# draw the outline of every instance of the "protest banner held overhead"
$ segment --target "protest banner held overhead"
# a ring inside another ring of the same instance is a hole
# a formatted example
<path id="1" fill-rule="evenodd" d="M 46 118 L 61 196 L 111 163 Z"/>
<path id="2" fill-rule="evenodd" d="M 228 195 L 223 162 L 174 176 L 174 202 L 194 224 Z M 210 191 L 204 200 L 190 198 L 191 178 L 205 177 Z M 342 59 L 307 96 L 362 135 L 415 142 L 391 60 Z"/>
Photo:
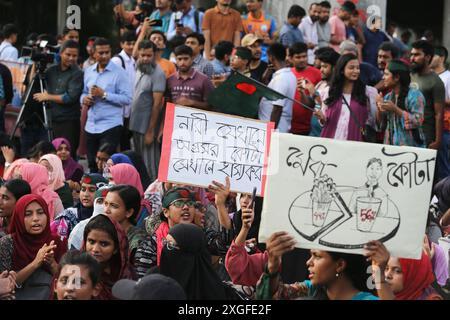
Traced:
<path id="1" fill-rule="evenodd" d="M 283 230 L 288 231 L 295 235 L 299 248 L 316 249 L 361 254 L 366 243 L 375 240 L 383 241 L 393 256 L 414 259 L 420 258 L 426 225 L 428 207 L 434 175 L 436 152 L 432 150 L 331 140 L 274 133 L 272 137 L 270 157 L 265 197 L 260 234 L 260 240 L 264 242 L 275 232 Z"/>
<path id="2" fill-rule="evenodd" d="M 274 127 L 273 123 L 268 123 L 189 108 L 168 103 L 166 115 L 164 137 L 159 175 L 159 180 L 205 187 L 215 180 L 223 183 L 228 176 L 231 181 L 231 190 L 236 192 L 251 193 L 256 186 L 258 195 L 264 195 L 264 182 L 270 143 L 271 132 Z"/>

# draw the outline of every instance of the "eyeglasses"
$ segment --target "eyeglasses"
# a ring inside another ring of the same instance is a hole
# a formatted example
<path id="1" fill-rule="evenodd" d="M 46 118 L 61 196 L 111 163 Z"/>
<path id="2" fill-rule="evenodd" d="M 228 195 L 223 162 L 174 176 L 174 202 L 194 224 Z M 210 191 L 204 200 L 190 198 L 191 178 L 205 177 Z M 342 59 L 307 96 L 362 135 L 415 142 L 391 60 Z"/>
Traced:
<path id="1" fill-rule="evenodd" d="M 173 205 L 177 208 L 183 208 L 186 204 L 189 207 L 194 207 L 196 204 L 196 202 L 191 200 L 185 200 L 187 201 L 181 200 L 174 200 L 169 206 Z"/>
<path id="2" fill-rule="evenodd" d="M 162 242 L 163 246 L 167 248 L 167 250 L 171 251 L 176 250 L 180 250 L 180 248 L 175 244 L 173 242 L 166 239 L 163 239 Z"/>

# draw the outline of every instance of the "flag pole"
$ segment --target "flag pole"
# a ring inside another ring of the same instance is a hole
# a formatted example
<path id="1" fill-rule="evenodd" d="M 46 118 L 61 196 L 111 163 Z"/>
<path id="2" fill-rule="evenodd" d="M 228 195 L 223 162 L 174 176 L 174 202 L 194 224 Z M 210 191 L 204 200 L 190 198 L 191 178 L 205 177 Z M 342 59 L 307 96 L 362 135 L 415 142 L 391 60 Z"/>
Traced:
<path id="1" fill-rule="evenodd" d="M 246 76 L 238 71 L 234 71 L 238 74 L 247 79 L 250 79 L 259 85 L 262 86 L 267 89 L 277 93 L 278 94 L 282 96 L 286 99 L 298 104 L 304 108 L 310 111 L 315 112 L 316 110 L 306 105 L 301 102 L 289 97 L 288 97 L 281 93 L 271 88 L 270 88 L 264 84 L 252 78 L 250 78 Z"/>

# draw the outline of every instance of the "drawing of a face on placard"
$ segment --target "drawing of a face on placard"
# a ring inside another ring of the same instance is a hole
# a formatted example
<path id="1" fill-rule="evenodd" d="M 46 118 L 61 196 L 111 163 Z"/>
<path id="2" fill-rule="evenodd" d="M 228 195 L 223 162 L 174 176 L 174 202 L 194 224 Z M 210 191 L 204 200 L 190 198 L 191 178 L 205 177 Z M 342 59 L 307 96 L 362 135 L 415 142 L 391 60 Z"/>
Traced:
<path id="1" fill-rule="evenodd" d="M 394 256 L 417 259 L 421 251 L 421 240 L 417 236 L 425 233 L 427 213 L 431 192 L 436 155 L 433 150 L 379 145 L 319 138 L 304 137 L 275 133 L 270 146 L 279 152 L 270 154 L 269 170 L 261 222 L 260 241 L 265 242 L 274 232 L 287 231 L 296 238 L 299 248 L 326 250 L 359 254 L 364 253 L 364 245 L 373 240 L 383 241 Z M 272 170 L 277 170 L 278 174 L 272 174 Z"/>
<path id="2" fill-rule="evenodd" d="M 332 248 L 353 249 L 363 248 L 366 243 L 373 240 L 387 241 L 395 235 L 400 226 L 400 216 L 397 206 L 393 203 L 389 206 L 390 199 L 378 183 L 383 171 L 381 160 L 372 158 L 368 163 L 366 172 L 367 182 L 361 187 L 341 186 L 336 186 L 332 178 L 325 175 L 315 179 L 312 190 L 302 194 L 292 203 L 289 214 L 289 218 L 293 228 L 303 237 L 310 241 L 318 241 L 318 243 Z M 387 212 L 390 206 L 392 212 Z M 334 232 L 338 237 L 333 236 Z M 343 238 L 343 234 L 348 235 Z"/>

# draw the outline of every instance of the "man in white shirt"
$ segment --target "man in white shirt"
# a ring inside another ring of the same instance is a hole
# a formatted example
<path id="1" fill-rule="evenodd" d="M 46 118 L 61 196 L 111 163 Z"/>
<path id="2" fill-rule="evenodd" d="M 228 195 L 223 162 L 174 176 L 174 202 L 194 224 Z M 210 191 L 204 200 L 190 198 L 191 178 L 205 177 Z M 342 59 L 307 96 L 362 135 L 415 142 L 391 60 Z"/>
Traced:
<path id="1" fill-rule="evenodd" d="M 273 65 L 275 72 L 271 81 L 268 86 L 270 88 L 291 99 L 294 99 L 297 88 L 296 87 L 296 78 L 286 63 L 286 49 L 281 43 L 274 43 L 269 47 L 268 52 L 269 64 Z M 263 121 L 270 121 L 274 122 L 279 132 L 284 133 L 289 133 L 291 128 L 292 114 L 293 101 L 288 99 L 283 99 L 275 101 L 270 101 L 264 98 L 261 101 L 259 109 L 259 119 Z"/>
<path id="2" fill-rule="evenodd" d="M 133 51 L 136 41 L 136 36 L 135 32 L 131 31 L 126 31 L 121 37 L 120 43 L 122 50 L 119 54 L 112 58 L 111 61 L 126 71 L 129 81 L 131 87 L 134 93 L 134 89 L 136 74 L 136 61 L 133 56 Z M 124 151 L 131 149 L 130 141 L 131 135 L 128 130 L 130 116 L 131 114 L 131 105 L 129 105 L 124 107 L 124 127 L 120 144 L 121 146 L 121 150 Z"/>
<path id="3" fill-rule="evenodd" d="M 309 12 L 309 16 L 303 19 L 299 27 L 300 31 L 302 32 L 303 38 L 308 47 L 308 64 L 313 66 L 315 58 L 314 52 L 318 45 L 318 41 L 317 24 L 319 20 L 320 16 L 321 8 L 317 3 L 313 3 L 310 7 Z"/>
<path id="4" fill-rule="evenodd" d="M 18 50 L 13 45 L 17 42 L 18 32 L 17 28 L 12 24 L 8 24 L 3 27 L 2 31 L 4 38 L 4 40 L 0 46 L 0 60 L 8 61 L 12 61 L 16 62 L 18 60 L 19 56 Z"/>

